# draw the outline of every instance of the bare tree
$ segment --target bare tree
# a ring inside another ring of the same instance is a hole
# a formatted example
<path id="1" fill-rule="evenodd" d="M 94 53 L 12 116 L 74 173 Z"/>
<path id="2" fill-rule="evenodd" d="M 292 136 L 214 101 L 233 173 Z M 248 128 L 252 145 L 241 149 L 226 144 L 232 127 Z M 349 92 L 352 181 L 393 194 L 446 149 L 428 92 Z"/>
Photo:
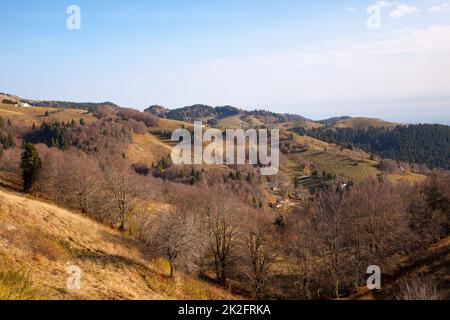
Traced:
<path id="1" fill-rule="evenodd" d="M 315 219 L 316 230 L 322 246 L 321 250 L 323 257 L 327 262 L 325 266 L 330 275 L 333 282 L 334 292 L 335 297 L 339 298 L 345 262 L 344 259 L 345 254 L 344 239 L 346 235 L 346 230 L 344 227 L 345 220 L 344 219 L 345 210 L 343 206 L 345 199 L 345 195 L 341 192 L 326 191 L 321 196 L 318 203 Z"/>
<path id="2" fill-rule="evenodd" d="M 130 235 L 142 241 L 147 242 L 149 239 L 149 235 L 151 235 L 153 231 L 152 228 L 155 223 L 155 217 L 149 212 L 148 208 L 144 205 L 139 205 L 134 209 L 133 213 L 128 222 L 129 229 Z"/>
<path id="3" fill-rule="evenodd" d="M 300 290 L 300 298 L 305 299 L 319 298 L 318 285 L 321 276 L 317 259 L 320 254 L 320 246 L 321 242 L 314 224 L 314 219 L 315 213 L 312 207 L 312 203 L 308 202 L 302 207 L 297 209 L 295 213 L 293 227 L 290 231 L 292 234 L 288 237 L 283 238 L 285 247 L 291 247 L 295 263 L 293 266 L 293 272 L 298 275 L 298 280 L 296 283 Z"/>
<path id="4" fill-rule="evenodd" d="M 162 216 L 157 223 L 157 230 L 154 238 L 152 242 L 160 255 L 167 259 L 170 267 L 170 272 L 169 276 L 172 278 L 177 267 L 189 265 L 192 251 L 195 247 L 196 233 L 194 217 L 190 211 L 183 208 L 176 208 Z"/>
<path id="5" fill-rule="evenodd" d="M 119 224 L 119 230 L 124 231 L 126 227 L 127 220 L 132 213 L 138 196 L 139 196 L 139 189 L 138 187 L 139 183 L 135 174 L 128 168 L 124 165 L 120 165 L 118 166 L 107 166 L 105 174 L 105 179 L 107 184 L 107 188 L 112 196 L 112 205 L 114 214 Z"/>
<path id="6" fill-rule="evenodd" d="M 227 280 L 227 274 L 231 263 L 233 251 L 235 247 L 239 230 L 235 216 L 232 199 L 225 196 L 226 192 L 222 189 L 211 190 L 211 200 L 209 203 L 207 210 L 207 222 L 206 224 L 210 251 L 214 259 L 214 265 L 217 279 L 220 284 L 225 284 Z"/>
<path id="7" fill-rule="evenodd" d="M 71 178 L 73 193 L 78 209 L 83 213 L 90 213 L 92 210 L 91 206 L 101 191 L 101 187 L 103 178 L 97 161 L 84 156 L 74 156 L 71 162 Z"/>
<path id="8" fill-rule="evenodd" d="M 397 295 L 395 296 L 397 300 L 440 300 L 441 298 L 438 292 L 437 287 L 435 282 L 430 279 L 423 279 L 418 277 L 414 277 L 401 281 Z"/>
<path id="9" fill-rule="evenodd" d="M 276 249 L 276 242 L 268 226 L 262 221 L 262 220 L 255 218 L 257 219 L 253 226 L 250 226 L 243 235 L 243 240 L 245 251 L 245 259 L 248 266 L 248 270 L 247 274 L 252 283 L 254 297 L 258 298 L 262 296 L 268 280 L 270 278 L 271 270 L 277 258 Z"/>

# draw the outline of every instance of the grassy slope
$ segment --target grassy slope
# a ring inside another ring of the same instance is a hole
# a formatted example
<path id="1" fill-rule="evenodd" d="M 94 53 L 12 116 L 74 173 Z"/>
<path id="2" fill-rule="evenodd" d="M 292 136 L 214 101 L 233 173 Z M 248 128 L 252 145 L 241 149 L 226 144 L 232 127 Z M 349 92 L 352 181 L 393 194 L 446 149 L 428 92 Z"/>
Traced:
<path id="1" fill-rule="evenodd" d="M 382 172 L 377 168 L 379 162 L 370 159 L 369 155 L 364 152 L 357 152 L 346 149 L 341 149 L 340 147 L 312 138 L 306 136 L 302 136 L 294 134 L 293 139 L 294 144 L 305 147 L 307 151 L 299 153 L 291 153 L 287 155 L 288 162 L 287 169 L 288 173 L 303 175 L 297 169 L 299 161 L 306 160 L 316 165 L 318 169 L 319 175 L 323 171 L 337 174 L 358 182 L 362 181 L 369 177 L 374 178 Z M 395 182 L 407 181 L 408 182 L 420 182 L 426 179 L 425 175 L 410 172 L 406 172 L 401 174 L 385 174 L 386 178 L 390 181 Z"/>
<path id="2" fill-rule="evenodd" d="M 221 129 L 237 129 L 244 128 L 244 129 L 249 127 L 249 123 L 246 122 L 241 119 L 239 115 L 234 115 L 236 116 L 231 116 L 223 118 L 219 121 L 218 127 Z M 256 121 L 258 120 L 254 119 L 252 120 Z"/>
<path id="3" fill-rule="evenodd" d="M 302 127 L 306 129 L 319 128 L 324 126 L 324 125 L 318 122 L 316 122 L 308 120 L 298 120 L 296 121 L 287 122 L 280 125 L 284 127 L 285 128 L 290 129 L 295 128 Z"/>
<path id="4" fill-rule="evenodd" d="M 78 121 L 82 118 L 87 122 L 93 119 L 93 116 L 88 114 L 84 115 L 82 110 L 68 109 L 43 108 L 39 107 L 28 107 L 26 108 L 0 103 L 0 116 L 5 119 L 9 119 L 18 123 L 21 123 L 25 125 L 30 126 L 34 123 L 38 125 L 43 122 L 63 121 L 66 122 L 73 120 Z M 49 116 L 45 116 L 45 112 L 49 112 Z"/>
<path id="5" fill-rule="evenodd" d="M 329 127 L 334 128 L 346 128 L 361 129 L 365 129 L 369 127 L 376 127 L 395 128 L 395 127 L 400 124 L 388 122 L 380 119 L 371 118 L 358 117 L 354 118 L 353 118 L 341 120 L 335 123 L 335 124 Z"/>
<path id="6" fill-rule="evenodd" d="M 155 162 L 157 162 L 171 153 L 171 149 L 169 145 L 166 144 L 159 139 L 153 135 L 149 134 L 143 135 L 133 135 L 133 141 L 127 148 L 127 159 L 131 164 L 142 163 L 151 166 Z"/>
<path id="7" fill-rule="evenodd" d="M 180 274 L 174 279 L 166 279 L 167 266 L 162 261 L 149 261 L 145 248 L 135 241 L 90 219 L 50 204 L 24 197 L 23 195 L 0 190 L 0 298 L 79 299 L 233 299 L 231 295 L 216 287 Z M 82 271 L 82 289 L 78 291 L 66 290 L 67 273 L 66 269 L 69 263 L 79 266 Z"/>

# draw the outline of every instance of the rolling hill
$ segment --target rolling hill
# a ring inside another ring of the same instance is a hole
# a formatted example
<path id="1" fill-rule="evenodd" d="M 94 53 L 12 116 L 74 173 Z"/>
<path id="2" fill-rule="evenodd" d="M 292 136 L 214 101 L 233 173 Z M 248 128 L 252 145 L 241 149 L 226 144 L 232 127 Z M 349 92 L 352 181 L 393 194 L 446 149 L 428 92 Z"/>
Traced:
<path id="1" fill-rule="evenodd" d="M 211 127 L 228 128 L 255 128 L 265 126 L 284 128 L 290 129 L 299 127 L 307 129 L 316 128 L 322 128 L 333 129 L 342 128 L 365 129 L 372 127 L 382 128 L 381 127 L 392 129 L 395 128 L 398 124 L 374 118 L 354 117 L 356 118 L 345 116 L 316 121 L 294 114 L 284 114 L 261 110 L 248 111 L 230 106 L 214 107 L 201 104 L 194 105 L 171 110 L 159 105 L 155 105 L 148 108 L 145 111 L 162 118 L 188 122 L 192 122 L 196 120 L 201 120 L 208 123 Z"/>
<path id="2" fill-rule="evenodd" d="M 382 128 L 386 128 L 393 129 L 400 124 L 396 123 L 388 122 L 381 119 L 372 118 L 358 117 L 353 118 L 351 117 L 343 117 L 337 119 L 334 121 L 325 121 L 325 127 L 334 129 L 339 128 L 365 129 L 371 127 Z"/>
<path id="3" fill-rule="evenodd" d="M 78 121 L 82 119 L 86 122 L 93 120 L 93 115 L 87 111 L 74 109 L 43 107 L 23 107 L 16 105 L 7 104 L 0 102 L 0 117 L 20 123 L 27 126 L 31 126 L 33 123 L 37 125 L 43 122 L 49 122 L 58 121 L 69 122 L 73 120 Z"/>

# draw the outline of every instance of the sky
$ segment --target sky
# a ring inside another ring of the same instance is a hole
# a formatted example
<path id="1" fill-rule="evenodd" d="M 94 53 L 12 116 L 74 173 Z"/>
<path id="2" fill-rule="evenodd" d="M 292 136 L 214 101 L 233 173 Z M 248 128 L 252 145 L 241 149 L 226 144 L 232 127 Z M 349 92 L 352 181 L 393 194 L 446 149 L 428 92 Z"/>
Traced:
<path id="1" fill-rule="evenodd" d="M 142 110 L 153 104 L 174 108 L 200 103 L 216 106 L 231 105 L 245 109 L 267 109 L 275 112 L 299 114 L 315 120 L 342 115 L 375 117 L 397 122 L 450 124 L 450 0 L 407 0 L 403 1 L 329 0 L 318 1 L 300 0 L 160 0 L 98 0 L 94 1 L 74 0 L 8 1 L 2 0 L 0 14 L 0 91 L 31 99 L 88 102 L 112 101 L 120 105 Z M 67 28 L 67 20 L 74 21 L 73 11 L 66 13 L 70 5 L 76 5 L 80 11 L 80 29 Z"/>

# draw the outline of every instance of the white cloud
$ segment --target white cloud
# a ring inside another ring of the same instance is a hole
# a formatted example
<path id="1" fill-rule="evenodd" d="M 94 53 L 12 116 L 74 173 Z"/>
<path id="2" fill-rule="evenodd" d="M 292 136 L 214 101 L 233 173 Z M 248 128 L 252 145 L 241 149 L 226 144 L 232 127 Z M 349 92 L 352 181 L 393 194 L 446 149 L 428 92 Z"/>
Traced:
<path id="1" fill-rule="evenodd" d="M 433 6 L 429 8 L 429 11 L 437 13 L 448 12 L 450 12 L 450 3 L 443 3 L 437 6 Z"/>
<path id="2" fill-rule="evenodd" d="M 411 14 L 419 12 L 419 9 L 413 6 L 403 4 L 396 6 L 396 9 L 391 12 L 391 16 L 392 18 L 396 18 Z"/>

